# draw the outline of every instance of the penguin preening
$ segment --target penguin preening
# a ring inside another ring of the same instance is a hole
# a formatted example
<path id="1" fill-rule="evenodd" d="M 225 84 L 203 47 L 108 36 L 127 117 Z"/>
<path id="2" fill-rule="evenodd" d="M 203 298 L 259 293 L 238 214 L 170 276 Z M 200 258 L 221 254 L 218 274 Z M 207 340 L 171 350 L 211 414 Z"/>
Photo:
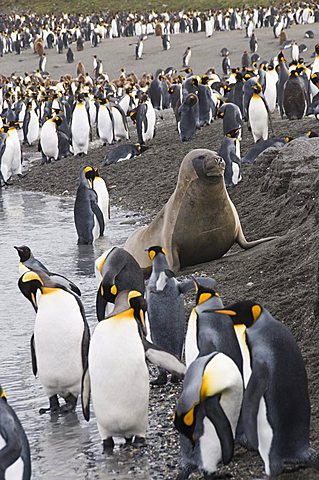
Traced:
<path id="1" fill-rule="evenodd" d="M 28 271 L 39 271 L 43 272 L 49 276 L 51 280 L 56 282 L 64 286 L 68 289 L 80 296 L 81 296 L 81 292 L 79 288 L 72 282 L 62 275 L 55 273 L 51 272 L 38 260 L 34 256 L 30 248 L 25 245 L 19 246 L 14 246 L 18 253 L 20 261 L 19 266 L 19 276 Z"/>
<path id="2" fill-rule="evenodd" d="M 215 309 L 214 312 L 230 316 L 235 326 L 242 325 L 246 327 L 247 344 L 250 354 L 252 372 L 244 394 L 242 413 L 242 424 L 249 446 L 258 451 L 264 463 L 266 474 L 272 476 L 281 474 L 285 464 L 300 465 L 319 468 L 319 457 L 317 452 L 310 447 L 309 439 L 310 419 L 310 405 L 307 378 L 305 367 L 298 345 L 288 327 L 278 321 L 263 307 L 259 304 L 251 301 L 246 301 L 231 305 L 222 309 Z"/>
<path id="3" fill-rule="evenodd" d="M 96 312 L 98 321 L 104 320 L 105 316 L 111 313 L 117 296 L 122 290 L 134 290 L 144 294 L 145 289 L 143 272 L 137 262 L 131 254 L 122 248 L 118 247 L 113 247 L 101 255 L 95 262 L 95 273 L 98 283 L 98 290 L 96 300 Z"/>
<path id="4" fill-rule="evenodd" d="M 79 297 L 68 290 L 62 285 L 53 281 L 46 273 L 38 271 L 28 271 L 20 277 L 18 285 L 22 293 L 32 304 L 36 312 L 34 331 L 31 341 L 32 366 L 34 375 L 38 375 L 39 379 L 49 398 L 50 405 L 48 409 L 40 409 L 40 415 L 46 412 L 57 413 L 68 413 L 75 410 L 78 396 L 81 390 L 81 380 L 84 366 L 86 365 L 89 342 L 89 329 L 87 324 L 83 307 Z M 65 399 L 65 405 L 60 407 L 58 395 Z"/>
<path id="5" fill-rule="evenodd" d="M 227 355 L 215 351 L 207 355 L 199 357 L 190 364 L 185 376 L 182 394 L 178 401 L 173 422 L 180 433 L 180 442 L 182 458 L 181 470 L 178 478 L 186 480 L 193 471 L 198 469 L 203 472 L 206 478 L 214 478 L 210 475 L 217 471 L 219 463 L 228 464 L 233 457 L 235 432 L 240 413 L 243 393 L 243 386 L 242 377 L 235 363 Z"/>
<path id="6" fill-rule="evenodd" d="M 13 408 L 8 403 L 6 393 L 0 385 L 0 467 L 1 477 L 6 480 L 31 480 L 31 460 L 29 442 L 24 430 Z"/>

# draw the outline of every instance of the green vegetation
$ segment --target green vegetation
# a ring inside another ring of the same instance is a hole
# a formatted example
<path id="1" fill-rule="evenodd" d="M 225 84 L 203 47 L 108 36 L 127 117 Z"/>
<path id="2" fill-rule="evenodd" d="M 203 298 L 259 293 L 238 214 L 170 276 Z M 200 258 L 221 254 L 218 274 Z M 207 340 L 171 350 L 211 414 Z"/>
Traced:
<path id="1" fill-rule="evenodd" d="M 90 13 L 105 12 L 109 10 L 113 12 L 121 11 L 125 10 L 134 12 L 137 11 L 154 10 L 158 12 L 170 10 L 187 10 L 196 9 L 200 11 L 211 9 L 222 8 L 228 6 L 234 7 L 253 6 L 257 4 L 254 0 L 248 0 L 244 1 L 238 0 L 195 0 L 171 0 L 168 2 L 157 0 L 146 1 L 140 0 L 133 1 L 129 0 L 53 0 L 49 3 L 42 0 L 20 0 L 16 1 L 12 0 L 6 0 L 6 5 L 1 7 L 2 13 L 25 12 L 34 12 L 43 14 L 48 13 L 73 12 Z M 262 5 L 269 5 L 269 1 L 263 0 L 257 3 Z"/>

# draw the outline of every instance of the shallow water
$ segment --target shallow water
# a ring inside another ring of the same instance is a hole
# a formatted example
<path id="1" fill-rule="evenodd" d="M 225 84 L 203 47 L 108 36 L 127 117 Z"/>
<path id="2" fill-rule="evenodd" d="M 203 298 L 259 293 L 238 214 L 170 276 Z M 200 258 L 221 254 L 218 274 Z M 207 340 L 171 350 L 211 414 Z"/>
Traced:
<path id="1" fill-rule="evenodd" d="M 96 282 L 94 274 L 94 261 L 101 253 L 112 245 L 122 246 L 128 235 L 135 227 L 128 222 L 133 215 L 117 209 L 111 209 L 111 220 L 106 232 L 106 236 L 98 240 L 94 246 L 78 246 L 73 217 L 74 198 L 56 197 L 34 193 L 27 193 L 8 189 L 0 191 L 0 254 L 2 270 L 2 286 L 0 300 L 1 320 L 0 367 L 0 382 L 6 391 L 10 405 L 14 408 L 22 423 L 29 439 L 32 455 L 33 479 L 49 480 L 64 479 L 98 479 L 103 480 L 136 478 L 141 479 L 156 478 L 150 475 L 147 455 L 142 451 L 117 445 L 112 455 L 102 455 L 100 439 L 91 406 L 91 420 L 87 424 L 82 415 L 80 401 L 75 414 L 64 417 L 52 418 L 49 414 L 40 416 L 38 412 L 40 408 L 48 406 L 48 400 L 37 378 L 34 377 L 31 369 L 30 340 L 33 330 L 35 313 L 31 305 L 18 289 L 18 255 L 13 246 L 25 244 L 29 246 L 36 257 L 52 271 L 65 275 L 77 284 L 82 292 L 82 300 L 91 331 L 96 323 L 95 314 L 95 306 Z"/>

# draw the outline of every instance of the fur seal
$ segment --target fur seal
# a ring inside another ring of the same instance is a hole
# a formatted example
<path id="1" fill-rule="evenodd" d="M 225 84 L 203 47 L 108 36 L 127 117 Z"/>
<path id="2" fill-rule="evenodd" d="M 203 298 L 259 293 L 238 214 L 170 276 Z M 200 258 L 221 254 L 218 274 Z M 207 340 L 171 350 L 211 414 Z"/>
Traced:
<path id="1" fill-rule="evenodd" d="M 177 272 L 181 268 L 221 258 L 236 241 L 245 250 L 276 237 L 270 237 L 248 242 L 244 236 L 237 211 L 229 197 L 225 185 L 224 178 L 225 162 L 216 152 L 206 149 L 195 149 L 188 153 L 184 158 L 181 164 L 177 184 L 175 190 L 168 201 L 150 224 L 139 229 L 129 236 L 124 247 L 128 252 L 132 254 L 147 275 L 151 269 L 151 261 L 145 249 L 153 245 L 161 245 L 167 252 L 168 267 Z"/>

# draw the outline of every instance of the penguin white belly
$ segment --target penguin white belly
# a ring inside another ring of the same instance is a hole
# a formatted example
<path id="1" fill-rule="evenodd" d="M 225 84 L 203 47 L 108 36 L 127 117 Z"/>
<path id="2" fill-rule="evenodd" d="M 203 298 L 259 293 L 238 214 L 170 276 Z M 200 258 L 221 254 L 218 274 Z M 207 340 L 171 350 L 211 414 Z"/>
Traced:
<path id="1" fill-rule="evenodd" d="M 244 387 L 246 388 L 252 372 L 250 359 L 250 355 L 246 340 L 246 329 L 245 325 L 234 325 L 235 331 L 240 348 L 242 356 L 243 362 L 243 371 Z"/>
<path id="2" fill-rule="evenodd" d="M 273 113 L 274 112 L 276 107 L 277 93 L 276 84 L 271 83 L 268 87 L 266 87 L 264 94 L 267 104 L 271 113 Z"/>
<path id="3" fill-rule="evenodd" d="M 265 471 L 267 475 L 270 475 L 269 462 L 269 455 L 273 438 L 273 431 L 268 421 L 266 413 L 266 404 L 263 396 L 260 401 L 257 419 L 258 446 L 258 450 L 264 462 Z"/>
<path id="4" fill-rule="evenodd" d="M 90 128 L 86 107 L 83 105 L 77 105 L 74 110 L 72 118 L 71 132 L 72 134 L 72 143 L 74 155 L 81 153 L 87 154 L 89 142 L 89 138 Z"/>
<path id="5" fill-rule="evenodd" d="M 98 198 L 98 205 L 103 215 L 105 226 L 108 222 L 109 218 L 109 194 L 105 183 L 103 179 L 99 177 L 95 177 L 93 184 L 93 187 L 97 194 Z"/>
<path id="6" fill-rule="evenodd" d="M 58 147 L 58 138 L 56 130 L 55 125 L 52 121 L 48 120 L 43 124 L 40 136 L 40 142 L 42 150 L 45 156 L 49 158 L 53 158 L 57 160 L 59 152 Z"/>
<path id="7" fill-rule="evenodd" d="M 240 182 L 242 178 L 240 174 L 240 170 L 239 166 L 236 162 L 232 162 L 232 182 L 235 186 L 236 185 Z"/>
<path id="8" fill-rule="evenodd" d="M 187 367 L 198 357 L 199 351 L 197 344 L 197 316 L 196 311 L 192 310 L 189 320 L 187 330 L 185 341 L 185 362 Z"/>
<path id="9" fill-rule="evenodd" d="M 39 122 L 38 118 L 36 114 L 32 109 L 30 113 L 30 118 L 28 126 L 27 136 L 27 140 L 29 145 L 33 145 L 39 138 Z"/>
<path id="10" fill-rule="evenodd" d="M 37 361 L 39 379 L 49 397 L 55 394 L 59 394 L 63 396 L 71 393 L 76 396 L 79 394 L 81 387 L 82 367 L 81 348 L 84 325 L 82 316 L 76 300 L 72 295 L 62 290 L 57 289 L 52 292 L 40 296 L 39 301 L 34 330 L 35 349 Z"/>
<path id="11" fill-rule="evenodd" d="M 13 155 L 12 168 L 12 174 L 16 174 L 20 175 L 22 172 L 21 151 L 21 147 L 17 130 L 14 129 L 10 134 L 11 139 L 13 144 L 14 151 Z"/>
<path id="12" fill-rule="evenodd" d="M 23 480 L 24 465 L 23 461 L 20 456 L 16 461 L 5 470 L 4 476 L 4 480 Z M 3 438 L 0 433 L 0 450 L 6 446 L 6 442 L 4 438 Z"/>
<path id="13" fill-rule="evenodd" d="M 262 137 L 265 141 L 268 137 L 268 114 L 265 106 L 263 101 L 260 97 L 257 99 L 252 98 L 249 104 L 249 120 L 253 136 L 255 142 Z"/>
<path id="14" fill-rule="evenodd" d="M 114 137 L 116 141 L 118 141 L 122 139 L 129 139 L 129 136 L 128 131 L 126 128 L 121 114 L 117 108 L 112 108 L 113 117 L 114 125 Z"/>
<path id="15" fill-rule="evenodd" d="M 144 141 L 146 141 L 150 140 L 154 137 L 156 120 L 156 114 L 154 109 L 149 100 L 146 102 L 147 106 L 147 110 L 146 114 L 147 122 L 147 129 L 145 132 L 144 127 L 145 126 L 142 127 L 143 131 L 143 137 Z"/>
<path id="16" fill-rule="evenodd" d="M 6 147 L 1 159 L 0 167 L 3 178 L 5 182 L 10 178 L 13 173 L 13 167 L 12 169 L 14 154 L 14 146 L 11 139 L 7 137 L 6 143 Z"/>
<path id="17" fill-rule="evenodd" d="M 119 319 L 115 318 L 103 321 L 97 325 L 90 344 L 89 357 L 89 364 L 92 400 L 100 434 L 103 439 L 109 436 L 131 436 L 135 435 L 144 436 L 147 428 L 149 392 L 149 375 L 145 360 L 144 350 L 137 332 L 136 322 L 131 319 Z"/>
<path id="18" fill-rule="evenodd" d="M 98 130 L 99 136 L 103 143 L 107 143 L 112 144 L 114 140 L 113 121 L 113 117 L 111 112 L 103 105 L 102 104 L 99 108 L 97 120 Z"/>
<path id="19" fill-rule="evenodd" d="M 215 428 L 209 419 L 205 416 L 203 423 L 204 430 L 203 434 L 200 439 L 201 466 L 206 472 L 212 473 L 216 471 L 218 464 L 222 458 L 222 453 L 220 441 Z"/>
<path id="20" fill-rule="evenodd" d="M 96 106 L 94 102 L 92 101 L 90 101 L 89 104 L 89 109 L 90 123 L 91 127 L 92 127 L 96 125 Z"/>
<path id="21" fill-rule="evenodd" d="M 98 221 L 96 215 L 94 215 L 94 225 L 92 233 L 93 237 L 93 244 L 100 236 L 100 226 Z"/>

